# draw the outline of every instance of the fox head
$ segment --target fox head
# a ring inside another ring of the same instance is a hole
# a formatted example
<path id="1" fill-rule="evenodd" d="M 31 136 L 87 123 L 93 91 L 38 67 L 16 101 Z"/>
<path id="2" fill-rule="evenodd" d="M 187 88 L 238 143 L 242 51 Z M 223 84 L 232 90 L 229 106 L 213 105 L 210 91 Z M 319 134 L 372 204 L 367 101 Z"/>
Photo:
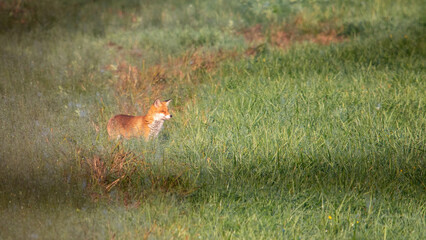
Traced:
<path id="1" fill-rule="evenodd" d="M 168 109 L 168 106 L 171 101 L 170 99 L 162 102 L 161 100 L 157 99 L 151 107 L 149 111 L 149 114 L 151 114 L 154 120 L 166 120 L 171 118 L 173 116 L 169 113 Z"/>

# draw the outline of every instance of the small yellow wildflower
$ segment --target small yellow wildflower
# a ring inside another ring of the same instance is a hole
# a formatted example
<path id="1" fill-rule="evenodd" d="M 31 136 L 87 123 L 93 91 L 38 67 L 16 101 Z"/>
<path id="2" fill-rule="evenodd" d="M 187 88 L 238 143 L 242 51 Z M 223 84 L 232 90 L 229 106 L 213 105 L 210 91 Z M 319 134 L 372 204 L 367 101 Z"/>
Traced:
<path id="1" fill-rule="evenodd" d="M 328 216 L 328 217 L 331 221 L 332 217 L 332 216 Z"/>
<path id="2" fill-rule="evenodd" d="M 357 225 L 359 222 L 360 221 L 356 221 Z"/>

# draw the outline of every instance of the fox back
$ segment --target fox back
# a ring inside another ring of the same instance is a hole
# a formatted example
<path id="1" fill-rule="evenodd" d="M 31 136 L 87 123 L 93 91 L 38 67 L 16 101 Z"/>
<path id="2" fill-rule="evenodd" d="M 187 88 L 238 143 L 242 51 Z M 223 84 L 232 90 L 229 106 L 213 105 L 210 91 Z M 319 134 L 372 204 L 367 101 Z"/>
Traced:
<path id="1" fill-rule="evenodd" d="M 172 117 L 168 110 L 168 106 L 171 100 L 167 100 L 163 102 L 157 99 L 154 103 L 150 108 L 147 114 L 143 116 L 117 115 L 113 117 L 108 121 L 107 128 L 109 139 L 118 139 L 123 138 L 128 139 L 134 137 L 139 137 L 143 136 L 146 140 L 157 137 L 163 126 L 164 121 Z"/>

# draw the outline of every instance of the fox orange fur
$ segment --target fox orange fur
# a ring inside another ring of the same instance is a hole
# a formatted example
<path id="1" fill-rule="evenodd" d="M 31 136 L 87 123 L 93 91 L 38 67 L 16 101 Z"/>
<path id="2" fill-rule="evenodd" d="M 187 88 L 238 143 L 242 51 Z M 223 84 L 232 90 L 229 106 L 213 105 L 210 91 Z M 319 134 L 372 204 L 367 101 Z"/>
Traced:
<path id="1" fill-rule="evenodd" d="M 113 117 L 108 121 L 107 128 L 109 139 L 118 139 L 123 138 L 128 139 L 132 137 L 139 137 L 143 136 L 146 140 L 157 137 L 163 126 L 164 121 L 172 117 L 168 110 L 168 106 L 171 100 L 167 100 L 163 102 L 157 99 L 154 103 L 150 108 L 147 114 L 143 116 L 117 115 Z"/>

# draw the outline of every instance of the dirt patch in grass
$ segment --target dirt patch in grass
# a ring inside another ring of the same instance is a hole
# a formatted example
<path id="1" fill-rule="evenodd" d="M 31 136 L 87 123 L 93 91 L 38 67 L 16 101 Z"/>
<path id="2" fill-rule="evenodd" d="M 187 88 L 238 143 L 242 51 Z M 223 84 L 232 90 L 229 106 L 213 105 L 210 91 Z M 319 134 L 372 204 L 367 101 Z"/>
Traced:
<path id="1" fill-rule="evenodd" d="M 311 42 L 323 45 L 327 45 L 344 41 L 345 39 L 341 33 L 343 28 L 336 26 L 331 22 L 325 22 L 319 23 L 314 26 L 307 26 L 303 18 L 299 17 L 289 23 L 282 25 L 278 25 L 263 26 L 259 24 L 246 28 L 240 31 L 239 34 L 242 35 L 250 47 L 245 51 L 246 55 L 253 55 L 257 54 L 259 47 L 266 44 L 282 49 L 287 49 L 296 43 L 307 42 Z"/>
<path id="2" fill-rule="evenodd" d="M 303 41 L 311 42 L 323 45 L 328 45 L 334 43 L 340 42 L 344 40 L 343 37 L 339 36 L 336 30 L 331 30 L 326 32 L 322 32 L 314 34 L 310 33 L 304 34 L 295 34 L 294 32 L 290 32 L 283 30 L 279 30 L 271 34 L 270 43 L 271 44 L 280 48 L 285 49 L 289 47 L 296 42 L 305 42 Z"/>
<path id="3" fill-rule="evenodd" d="M 255 25 L 242 30 L 240 33 L 244 36 L 244 38 L 247 42 L 257 44 L 264 43 L 266 40 L 265 33 L 264 35 L 264 30 L 261 24 L 257 24 Z"/>

